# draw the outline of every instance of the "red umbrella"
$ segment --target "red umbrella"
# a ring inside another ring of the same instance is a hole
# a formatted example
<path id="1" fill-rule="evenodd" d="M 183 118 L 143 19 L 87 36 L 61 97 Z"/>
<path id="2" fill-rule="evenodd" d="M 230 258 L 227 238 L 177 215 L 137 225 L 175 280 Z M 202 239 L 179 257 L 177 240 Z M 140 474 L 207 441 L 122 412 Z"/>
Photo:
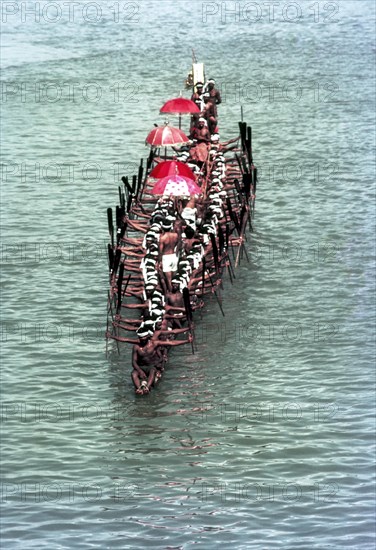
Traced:
<path id="1" fill-rule="evenodd" d="M 165 195 L 184 196 L 198 194 L 202 193 L 201 189 L 193 180 L 182 176 L 177 175 L 173 176 L 168 176 L 161 179 L 156 183 L 152 190 L 152 193 L 158 195 Z"/>
<path id="2" fill-rule="evenodd" d="M 179 129 L 181 126 L 181 114 L 196 114 L 200 113 L 200 109 L 194 102 L 190 100 L 185 98 L 180 97 L 178 98 L 172 99 L 168 101 L 164 104 L 160 110 L 160 113 L 164 113 L 179 114 Z"/>
<path id="3" fill-rule="evenodd" d="M 172 99 L 168 101 L 164 104 L 160 110 L 160 113 L 183 114 L 189 114 L 200 113 L 200 109 L 198 107 L 194 102 L 190 100 L 185 98 L 180 97 L 178 98 Z"/>
<path id="4" fill-rule="evenodd" d="M 155 166 L 149 175 L 150 177 L 155 178 L 163 178 L 167 176 L 181 175 L 194 180 L 195 178 L 194 174 L 190 168 L 185 164 L 181 162 L 177 161 L 164 161 Z"/>
<path id="5" fill-rule="evenodd" d="M 145 141 L 152 146 L 164 146 L 164 147 L 177 145 L 187 143 L 189 139 L 180 129 L 167 125 L 155 127 L 148 135 Z"/>

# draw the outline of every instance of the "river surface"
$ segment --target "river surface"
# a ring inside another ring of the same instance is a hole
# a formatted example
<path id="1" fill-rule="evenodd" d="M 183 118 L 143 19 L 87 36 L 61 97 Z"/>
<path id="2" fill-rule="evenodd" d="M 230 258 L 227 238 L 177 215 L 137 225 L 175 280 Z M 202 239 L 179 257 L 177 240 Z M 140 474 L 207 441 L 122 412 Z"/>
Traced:
<path id="1" fill-rule="evenodd" d="M 278 2 L 273 12 L 262 2 L 225 2 L 173 1 L 98 2 L 3 2 L 2 78 L 2 548 L 22 550 L 151 549 L 321 550 L 374 548 L 374 268 L 375 6 L 373 1 Z M 192 47 L 223 94 L 219 109 L 221 138 L 236 136 L 241 104 L 253 132 L 254 159 L 259 171 L 254 232 L 248 234 L 249 264 L 244 257 L 232 287 L 227 277 L 223 295 L 225 318 L 213 299 L 196 325 L 198 352 L 192 356 L 189 346 L 171 352 L 170 366 L 159 387 L 147 398 L 136 399 L 130 380 L 130 349 L 123 345 L 120 357 L 112 343 L 106 358 L 104 338 L 108 279 L 105 247 L 107 240 L 106 207 L 116 205 L 119 176 L 134 173 L 140 158 L 149 154 L 144 139 L 155 123 L 164 122 L 158 110 L 166 100 L 179 94 L 190 66 Z"/>

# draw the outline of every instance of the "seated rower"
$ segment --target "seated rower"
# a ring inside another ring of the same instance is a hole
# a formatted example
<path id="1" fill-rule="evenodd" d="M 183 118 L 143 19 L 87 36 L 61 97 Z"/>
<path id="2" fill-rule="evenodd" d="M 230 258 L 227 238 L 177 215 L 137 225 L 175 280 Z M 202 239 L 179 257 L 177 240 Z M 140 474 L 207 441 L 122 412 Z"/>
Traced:
<path id="1" fill-rule="evenodd" d="M 170 340 L 175 338 L 175 335 L 190 331 L 189 326 L 177 329 L 173 329 L 171 325 L 165 317 L 164 319 L 159 319 L 155 324 L 155 331 L 152 338 L 161 341 Z M 168 359 L 167 348 L 162 345 L 159 349 L 161 356 L 163 360 L 163 364 L 166 364 Z M 161 373 L 164 370 L 163 367 L 157 371 L 155 383 L 161 377 Z"/>
<path id="2" fill-rule="evenodd" d="M 163 228 L 165 232 L 160 236 L 159 245 L 159 259 L 166 281 L 168 291 L 171 291 L 171 284 L 172 278 L 178 267 L 178 255 L 180 243 L 179 233 L 175 228 L 175 223 L 173 228 L 171 223 L 170 225 L 164 225 Z"/>
<path id="3" fill-rule="evenodd" d="M 191 158 L 196 161 L 200 168 L 206 162 L 208 155 L 208 146 L 210 142 L 210 135 L 205 118 L 201 117 L 198 123 L 198 127 L 193 129 L 190 135 L 190 139 L 192 139 L 194 143 L 191 148 Z"/>
<path id="4" fill-rule="evenodd" d="M 155 381 L 158 367 L 161 367 L 161 357 L 158 351 L 159 346 L 169 346 L 169 347 L 181 345 L 192 342 L 192 337 L 190 334 L 187 340 L 177 340 L 173 341 L 152 339 L 149 331 L 139 332 L 139 343 L 133 346 L 132 359 L 132 364 L 133 368 L 132 375 L 132 380 L 136 389 L 136 394 L 140 395 L 149 393 L 151 388 Z"/>
<path id="5" fill-rule="evenodd" d="M 183 296 L 180 290 L 180 285 L 178 280 L 174 278 L 172 282 L 172 287 L 171 291 L 168 291 L 166 295 L 166 312 L 168 312 L 168 318 L 172 319 L 173 327 L 182 328 L 181 321 L 183 317 L 185 320 L 185 308 Z"/>
<path id="6" fill-rule="evenodd" d="M 194 194 L 184 201 L 184 205 L 181 211 L 181 215 L 186 225 L 191 227 L 195 232 L 196 228 L 196 216 L 197 212 L 196 203 L 196 198 Z"/>

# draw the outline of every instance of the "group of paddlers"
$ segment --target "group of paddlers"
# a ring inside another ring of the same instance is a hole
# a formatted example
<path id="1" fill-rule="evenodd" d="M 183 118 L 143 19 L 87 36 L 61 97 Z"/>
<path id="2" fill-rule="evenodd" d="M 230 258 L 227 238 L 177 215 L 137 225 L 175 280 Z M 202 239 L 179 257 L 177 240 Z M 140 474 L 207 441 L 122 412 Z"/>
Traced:
<path id="1" fill-rule="evenodd" d="M 190 99 L 200 108 L 200 115 L 193 116 L 194 123 L 197 123 L 199 119 L 207 126 L 210 133 L 211 134 L 215 133 L 217 126 L 217 122 L 218 116 L 217 107 L 221 102 L 221 96 L 219 91 L 215 87 L 215 79 L 209 79 L 206 85 L 201 82 L 197 82 L 195 86 L 196 90 Z"/>
<path id="2" fill-rule="evenodd" d="M 205 162 L 208 154 L 208 145 L 211 140 L 217 141 L 218 137 L 217 133 L 218 129 L 217 123 L 218 119 L 217 105 L 221 103 L 220 91 L 215 88 L 215 81 L 210 78 L 205 86 L 202 82 L 196 82 L 195 90 L 190 99 L 197 105 L 200 110 L 200 114 L 196 114 L 192 116 L 192 121 L 190 133 L 190 138 L 195 142 L 191 152 L 191 157 L 199 162 Z"/>
<path id="3" fill-rule="evenodd" d="M 217 125 L 217 104 L 221 103 L 220 95 L 214 86 L 214 81 L 209 81 L 205 93 L 203 83 L 197 83 L 192 100 L 199 104 L 202 112 L 199 117 L 193 118 L 189 145 L 176 149 L 174 159 L 187 164 L 196 175 L 197 183 L 202 186 L 202 193 L 190 196 L 162 196 L 158 198 L 150 193 L 152 184 L 146 179 L 142 194 L 142 201 L 135 202 L 127 219 L 127 234 L 122 236 L 118 247 L 125 256 L 124 269 L 130 275 L 122 296 L 133 299 L 133 303 L 122 303 L 122 307 L 132 311 L 139 310 L 139 318 L 116 316 L 113 322 L 115 333 L 107 333 L 108 337 L 133 344 L 132 359 L 132 378 L 137 395 L 148 394 L 162 375 L 168 358 L 169 347 L 190 343 L 194 351 L 194 327 L 192 312 L 203 307 L 205 294 L 215 293 L 221 283 L 222 270 L 226 267 L 232 271 L 231 261 L 227 252 L 228 238 L 234 228 L 229 228 L 233 215 L 230 197 L 237 196 L 233 180 L 228 179 L 228 168 L 235 159 L 224 156 L 227 152 L 237 146 L 238 137 L 225 143 L 220 142 Z M 118 329 L 136 332 L 137 338 L 126 338 L 118 334 Z M 239 245 L 239 238 L 231 237 L 233 245 Z M 139 232 L 139 236 L 131 237 L 129 231 Z M 162 158 L 154 157 L 154 163 L 162 162 Z M 187 338 L 177 339 L 179 334 L 185 334 Z"/>

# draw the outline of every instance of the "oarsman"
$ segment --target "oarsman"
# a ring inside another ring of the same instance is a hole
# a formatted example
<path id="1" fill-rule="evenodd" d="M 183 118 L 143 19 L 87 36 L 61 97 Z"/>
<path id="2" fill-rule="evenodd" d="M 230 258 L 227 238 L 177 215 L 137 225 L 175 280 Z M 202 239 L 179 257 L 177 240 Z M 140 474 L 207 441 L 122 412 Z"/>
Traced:
<path id="1" fill-rule="evenodd" d="M 222 100 L 221 101 L 221 96 L 219 90 L 215 88 L 215 80 L 213 79 L 209 79 L 206 86 L 204 91 L 205 93 L 209 93 L 210 100 L 213 104 L 215 108 L 215 115 L 217 119 L 217 105 L 221 104 Z"/>
<path id="2" fill-rule="evenodd" d="M 174 339 L 175 335 L 185 333 L 189 331 L 189 327 L 177 328 L 173 329 L 168 320 L 165 317 L 163 320 L 159 320 L 155 325 L 155 331 L 153 335 L 154 340 L 164 341 Z M 168 357 L 167 348 L 163 346 L 160 346 L 159 351 L 163 360 L 163 363 L 166 364 Z M 161 375 L 164 369 L 163 370 L 163 366 L 157 373 L 155 382 L 157 382 Z"/>
<path id="3" fill-rule="evenodd" d="M 207 123 L 205 118 L 201 117 L 200 117 L 198 122 L 198 126 L 193 129 L 190 135 L 190 140 L 196 140 L 198 144 L 203 142 L 206 144 L 210 142 L 210 134 L 207 127 Z M 192 156 L 192 147 L 191 149 L 191 158 Z"/>
<path id="4" fill-rule="evenodd" d="M 151 388 L 155 381 L 158 367 L 162 367 L 163 360 L 157 349 L 161 346 L 166 347 L 178 346 L 192 342 L 192 337 L 190 334 L 187 340 L 177 340 L 173 341 L 152 339 L 149 331 L 139 332 L 139 343 L 133 346 L 132 357 L 132 364 L 133 368 L 132 375 L 132 380 L 136 389 L 136 394 L 140 395 L 149 393 Z"/>
<path id="5" fill-rule="evenodd" d="M 142 242 L 142 246 L 144 249 L 148 249 L 152 243 L 157 244 L 158 240 L 159 240 L 160 234 L 159 229 L 157 230 L 153 230 L 150 228 L 147 233 L 146 233 Z M 150 227 L 154 227 L 154 224 L 153 226 Z"/>
<path id="6" fill-rule="evenodd" d="M 205 118 L 208 124 L 208 128 L 211 135 L 214 133 L 217 127 L 216 109 L 214 104 L 211 100 L 210 102 L 210 97 L 208 93 L 204 95 L 204 107 L 202 115 L 203 118 Z"/>
<path id="7" fill-rule="evenodd" d="M 202 111 L 204 106 L 202 97 L 203 93 L 203 88 L 204 86 L 202 82 L 197 82 L 196 87 L 196 92 L 192 93 L 191 100 L 199 107 L 200 111 Z"/>
<path id="8" fill-rule="evenodd" d="M 208 145 L 210 142 L 210 133 L 207 127 L 207 123 L 205 118 L 200 118 L 198 123 L 198 127 L 193 129 L 190 135 L 190 139 L 192 139 L 194 143 L 191 149 L 191 158 L 196 161 L 200 167 L 206 162 L 208 155 Z"/>
<path id="9" fill-rule="evenodd" d="M 172 290 L 167 292 L 166 297 L 166 311 L 168 314 L 168 318 L 172 319 L 173 327 L 176 328 L 181 328 L 182 326 L 180 321 L 185 315 L 185 308 L 183 296 L 180 290 L 180 286 L 178 281 L 174 279 L 172 283 Z"/>
<path id="10" fill-rule="evenodd" d="M 197 213 L 196 202 L 196 198 L 194 194 L 184 201 L 184 207 L 182 208 L 181 215 L 186 225 L 191 227 L 195 232 L 196 226 L 196 217 Z"/>
<path id="11" fill-rule="evenodd" d="M 197 234 L 193 234 L 190 232 L 190 228 L 186 227 L 186 238 L 184 246 L 186 247 L 185 249 L 188 255 L 188 259 L 191 261 L 193 269 L 197 269 L 199 266 L 204 252 L 203 247 L 201 243 Z"/>
<path id="12" fill-rule="evenodd" d="M 180 242 L 179 234 L 171 224 L 168 226 L 162 226 L 165 232 L 160 236 L 159 243 L 159 259 L 166 281 L 168 291 L 171 291 L 172 287 L 171 284 L 172 278 L 178 267 L 178 257 Z"/>

